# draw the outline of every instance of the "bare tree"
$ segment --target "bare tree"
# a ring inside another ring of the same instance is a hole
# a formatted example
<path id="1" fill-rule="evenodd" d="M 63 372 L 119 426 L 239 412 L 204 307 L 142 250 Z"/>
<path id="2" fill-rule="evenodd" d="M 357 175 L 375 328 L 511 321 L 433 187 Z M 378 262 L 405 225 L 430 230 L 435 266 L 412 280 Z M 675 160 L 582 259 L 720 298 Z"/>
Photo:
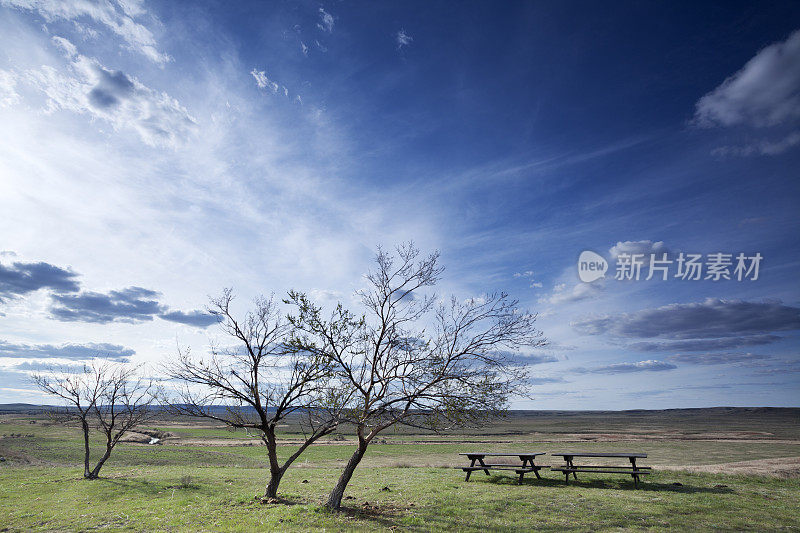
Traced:
<path id="1" fill-rule="evenodd" d="M 221 329 L 238 342 L 235 347 L 212 346 L 210 358 L 194 358 L 188 350 L 179 351 L 177 359 L 166 364 L 166 374 L 182 383 L 176 391 L 177 397 L 171 402 L 171 410 L 179 414 L 215 420 L 233 428 L 258 430 L 266 446 L 270 468 L 270 477 L 264 497 L 276 498 L 281 479 L 293 462 L 314 442 L 335 430 L 339 421 L 337 406 L 343 403 L 328 386 L 333 374 L 333 362 L 321 355 L 307 352 L 285 343 L 292 327 L 281 317 L 280 310 L 272 299 L 256 298 L 254 309 L 246 314 L 240 322 L 231 311 L 232 291 L 226 288 L 221 297 L 211 300 L 210 311 L 219 317 Z M 276 429 L 280 422 L 293 414 L 300 418 L 305 440 L 282 464 L 278 459 Z"/>
<path id="2" fill-rule="evenodd" d="M 358 445 L 329 496 L 326 507 L 339 509 L 347 485 L 371 442 L 378 433 L 396 424 L 436 429 L 480 423 L 487 417 L 504 411 L 510 396 L 522 392 L 527 372 L 514 360 L 513 352 L 525 347 L 537 347 L 545 344 L 542 333 L 534 328 L 536 316 L 520 310 L 517 302 L 503 293 L 462 301 L 453 298 L 447 303 L 440 303 L 434 295 L 420 294 L 438 281 L 443 269 L 438 264 L 438 252 L 419 260 L 419 251 L 411 243 L 398 248 L 396 256 L 379 250 L 376 257 L 377 269 L 367 276 L 369 288 L 359 292 L 367 314 L 358 316 L 338 305 L 329 318 L 323 318 L 322 311 L 303 294 L 292 292 L 288 300 L 296 306 L 296 313 L 289 318 L 295 330 L 291 343 L 297 348 L 335 361 L 339 390 L 350 392 L 343 419 L 355 425 Z"/>
<path id="3" fill-rule="evenodd" d="M 153 382 L 137 376 L 137 369 L 125 364 L 94 363 L 89 366 L 84 366 L 81 372 L 53 371 L 32 376 L 34 383 L 44 392 L 61 399 L 67 403 L 67 408 L 59 412 L 68 418 L 77 419 L 80 423 L 84 438 L 84 479 L 97 479 L 101 469 L 110 456 L 115 446 L 125 434 L 148 419 L 153 413 L 152 405 L 154 401 Z M 90 434 L 93 427 L 98 429 L 103 435 L 105 440 L 105 451 L 92 469 L 90 462 Z"/>

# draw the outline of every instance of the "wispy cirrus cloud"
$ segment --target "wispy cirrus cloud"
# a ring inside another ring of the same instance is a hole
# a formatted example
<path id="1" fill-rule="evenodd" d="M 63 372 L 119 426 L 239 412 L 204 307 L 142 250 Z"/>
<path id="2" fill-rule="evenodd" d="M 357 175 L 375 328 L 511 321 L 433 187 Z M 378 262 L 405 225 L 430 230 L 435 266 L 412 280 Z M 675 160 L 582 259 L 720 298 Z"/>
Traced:
<path id="1" fill-rule="evenodd" d="M 257 69 L 253 68 L 250 73 L 255 80 L 258 87 L 264 89 L 270 89 L 273 93 L 277 93 L 279 86 L 279 84 L 268 77 L 265 71 L 258 71 Z"/>
<path id="2" fill-rule="evenodd" d="M 289 91 L 287 87 L 276 82 L 268 77 L 266 71 L 260 71 L 254 68 L 250 72 L 251 76 L 255 79 L 258 88 L 270 90 L 274 94 L 283 94 L 284 97 L 289 97 Z M 295 95 L 294 101 L 302 104 L 302 100 L 299 95 Z"/>
<path id="3" fill-rule="evenodd" d="M 20 97 L 16 90 L 16 85 L 17 83 L 15 75 L 9 71 L 0 69 L 0 108 L 9 107 L 18 104 L 20 101 Z"/>
<path id="4" fill-rule="evenodd" d="M 738 363 L 746 363 L 768 359 L 772 356 L 760 354 L 742 353 L 716 352 L 718 353 L 686 354 L 679 354 L 668 357 L 670 361 L 694 365 L 720 365 Z"/>
<path id="5" fill-rule="evenodd" d="M 48 112 L 67 110 L 106 121 L 117 130 L 133 130 L 145 144 L 158 147 L 177 148 L 193 134 L 197 127 L 196 121 L 178 101 L 165 93 L 156 91 L 142 84 L 135 78 L 121 71 L 108 68 L 95 59 L 78 54 L 72 43 L 62 37 L 55 37 L 52 42 L 61 49 L 68 61 L 67 74 L 49 65 L 15 74 L 16 83 L 25 83 L 44 94 L 48 99 Z"/>
<path id="6" fill-rule="evenodd" d="M 413 41 L 413 37 L 410 36 L 404 29 L 400 29 L 395 35 L 395 39 L 397 46 L 398 51 L 404 47 L 405 47 L 410 45 Z"/>
<path id="7" fill-rule="evenodd" d="M 141 0 L 118 0 L 74 1 L 52 0 L 0 0 L 0 5 L 36 13 L 47 22 L 62 20 L 71 21 L 85 33 L 92 34 L 95 30 L 86 26 L 86 20 L 91 21 L 111 31 L 123 40 L 126 47 L 143 55 L 156 64 L 163 65 L 172 59 L 169 55 L 158 50 L 156 40 L 152 32 L 143 24 L 137 20 L 146 17 L 160 24 L 152 14 L 147 13 Z"/>
<path id="8" fill-rule="evenodd" d="M 540 288 L 544 285 L 535 279 L 535 273 L 531 270 L 526 270 L 528 271 L 514 273 L 513 276 L 515 278 L 523 278 L 529 281 L 529 288 Z"/>
<path id="9" fill-rule="evenodd" d="M 320 7 L 318 11 L 320 20 L 317 24 L 317 27 L 321 30 L 328 33 L 332 33 L 334 28 L 335 20 L 334 16 L 330 13 L 326 11 L 323 7 Z"/>

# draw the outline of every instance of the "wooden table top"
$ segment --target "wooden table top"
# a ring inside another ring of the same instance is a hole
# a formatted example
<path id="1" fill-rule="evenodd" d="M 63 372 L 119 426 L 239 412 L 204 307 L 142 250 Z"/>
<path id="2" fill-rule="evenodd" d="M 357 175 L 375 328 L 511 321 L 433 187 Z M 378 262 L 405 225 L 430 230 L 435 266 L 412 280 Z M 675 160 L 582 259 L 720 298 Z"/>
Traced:
<path id="1" fill-rule="evenodd" d="M 473 452 L 468 453 L 459 453 L 459 455 L 470 456 L 479 456 L 518 457 L 523 456 L 528 457 L 532 457 L 540 455 L 545 455 L 547 452 L 531 452 L 509 453 L 493 453 Z"/>
<path id="2" fill-rule="evenodd" d="M 609 457 L 632 458 L 646 458 L 648 454 L 640 452 L 617 452 L 613 453 L 593 452 L 566 452 L 562 453 L 550 453 L 554 456 L 573 457 Z"/>

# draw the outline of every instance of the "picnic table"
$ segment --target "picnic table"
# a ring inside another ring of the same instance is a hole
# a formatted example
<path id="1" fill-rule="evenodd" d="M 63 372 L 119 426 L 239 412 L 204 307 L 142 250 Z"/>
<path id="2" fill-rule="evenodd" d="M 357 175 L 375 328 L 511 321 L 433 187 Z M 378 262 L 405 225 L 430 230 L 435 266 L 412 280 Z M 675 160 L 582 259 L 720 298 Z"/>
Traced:
<path id="1" fill-rule="evenodd" d="M 628 474 L 632 476 L 636 487 L 638 488 L 639 476 L 642 475 L 650 474 L 652 469 L 649 467 L 636 466 L 636 458 L 647 458 L 647 453 L 616 452 L 612 453 L 600 452 L 565 452 L 563 453 L 551 453 L 551 455 L 563 457 L 565 464 L 562 466 L 555 466 L 550 469 L 554 471 L 560 471 L 564 473 L 566 483 L 568 483 L 570 473 L 577 480 L 576 472 L 595 473 L 607 473 Z M 577 457 L 584 458 L 626 458 L 630 461 L 630 466 L 597 465 L 575 465 L 573 459 Z"/>
<path id="2" fill-rule="evenodd" d="M 519 475 L 519 482 L 522 482 L 525 474 L 532 472 L 536 475 L 537 479 L 542 479 L 538 471 L 543 468 L 547 468 L 550 465 L 536 465 L 534 461 L 537 456 L 546 454 L 543 452 L 521 452 L 519 453 L 458 453 L 462 456 L 465 456 L 472 461 L 468 467 L 460 467 L 466 474 L 465 481 L 469 481 L 472 472 L 478 470 L 483 470 L 488 477 L 490 470 L 512 470 Z M 484 463 L 485 457 L 512 457 L 520 459 L 520 464 L 504 463 Z"/>

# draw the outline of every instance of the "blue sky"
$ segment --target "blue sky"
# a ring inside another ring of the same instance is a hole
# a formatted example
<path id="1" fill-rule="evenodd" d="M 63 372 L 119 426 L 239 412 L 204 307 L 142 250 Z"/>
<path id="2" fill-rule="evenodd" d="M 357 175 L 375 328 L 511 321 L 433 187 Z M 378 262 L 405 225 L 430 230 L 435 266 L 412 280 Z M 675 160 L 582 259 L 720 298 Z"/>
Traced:
<path id="1" fill-rule="evenodd" d="M 590 2 L 322 2 L 184 3 L 180 2 L 0 0 L 0 397 L 0 401 L 43 401 L 27 379 L 41 365 L 78 363 L 97 353 L 154 367 L 175 352 L 176 341 L 202 350 L 217 334 L 202 311 L 208 297 L 232 285 L 242 309 L 255 294 L 304 289 L 326 306 L 340 299 L 350 306 L 377 245 L 391 246 L 411 239 L 423 250 L 439 249 L 447 269 L 439 293 L 470 297 L 496 290 L 508 290 L 539 317 L 550 346 L 529 355 L 534 400 L 516 400 L 517 408 L 608 409 L 743 405 L 797 406 L 800 395 L 800 215 L 800 5 L 794 2 L 619 2 L 611 6 Z M 758 280 L 679 280 L 615 280 L 616 263 L 627 254 L 704 255 L 719 252 L 762 256 Z M 598 253 L 610 263 L 606 277 L 588 284 L 578 280 L 577 258 L 584 249 Z"/>

